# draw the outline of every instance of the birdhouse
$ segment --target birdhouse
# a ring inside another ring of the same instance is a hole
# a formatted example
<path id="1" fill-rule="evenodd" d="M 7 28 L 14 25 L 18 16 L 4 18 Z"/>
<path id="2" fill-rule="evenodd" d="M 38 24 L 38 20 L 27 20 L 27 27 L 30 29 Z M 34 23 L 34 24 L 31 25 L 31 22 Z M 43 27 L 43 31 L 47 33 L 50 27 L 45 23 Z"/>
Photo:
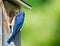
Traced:
<path id="1" fill-rule="evenodd" d="M 24 1 L 22 0 L 3 0 L 3 4 L 4 6 L 3 6 L 3 15 L 5 20 L 3 22 L 5 21 L 5 24 L 4 25 L 5 25 L 5 27 L 4 30 L 7 30 L 7 33 L 6 33 L 6 31 L 4 31 L 4 33 L 5 35 L 3 35 L 4 37 L 3 37 L 3 43 L 5 44 L 3 46 L 8 46 L 6 44 L 7 39 L 10 36 L 10 34 L 12 34 L 11 32 L 13 32 L 13 27 L 14 27 L 15 22 L 18 22 L 18 20 L 17 21 L 14 20 L 17 19 L 18 17 L 20 17 L 20 19 L 19 20 L 21 20 L 21 17 L 23 18 L 22 21 L 21 21 L 22 23 L 24 22 L 22 22 L 24 18 L 24 14 L 23 14 L 24 12 L 21 11 L 20 13 L 19 10 L 21 10 L 22 7 L 28 8 L 28 9 L 32 9 L 32 6 Z M 20 31 L 18 33 L 16 33 L 16 36 L 14 32 L 12 36 L 14 35 L 14 40 L 13 41 L 15 42 L 15 46 L 20 46 L 20 42 L 21 41 L 20 38 L 21 38 L 20 35 L 22 33 Z M 9 42 L 12 40 L 11 38 L 8 39 Z M 6 8 L 4 9 L 4 8 Z M 16 15 L 18 15 L 16 16 Z M 15 29 L 17 29 L 15 28 Z M 17 37 L 19 37 L 17 38 Z M 21 15 L 21 16 L 20 15 Z M 20 23 L 20 22 L 19 22 Z M 22 25 L 22 24 L 21 24 Z M 22 26 L 21 26 L 22 27 Z M 15 31 L 14 31 L 15 32 Z M 16 31 L 17 32 L 17 31 Z M 8 33 L 9 33 L 9 34 Z M 8 35 L 7 34 L 8 34 Z M 13 37 L 12 37 L 13 38 Z M 10 43 L 9 43 L 10 44 Z"/>

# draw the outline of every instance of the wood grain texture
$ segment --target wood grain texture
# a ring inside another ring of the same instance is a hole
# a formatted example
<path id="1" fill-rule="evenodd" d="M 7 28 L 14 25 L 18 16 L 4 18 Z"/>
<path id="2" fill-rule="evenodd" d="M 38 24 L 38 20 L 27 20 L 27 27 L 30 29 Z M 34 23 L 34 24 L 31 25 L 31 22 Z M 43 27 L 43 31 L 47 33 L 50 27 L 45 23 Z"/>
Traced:
<path id="1" fill-rule="evenodd" d="M 11 23 L 12 28 L 14 25 L 15 16 L 13 16 L 13 19 L 12 16 L 11 17 L 7 15 L 7 12 L 6 12 L 5 8 L 3 8 L 3 15 L 4 15 L 4 24 L 8 34 L 9 34 L 11 33 L 11 30 L 9 26 L 9 23 Z M 9 14 L 13 14 L 13 12 Z M 12 19 L 11 18 L 12 18 Z"/>

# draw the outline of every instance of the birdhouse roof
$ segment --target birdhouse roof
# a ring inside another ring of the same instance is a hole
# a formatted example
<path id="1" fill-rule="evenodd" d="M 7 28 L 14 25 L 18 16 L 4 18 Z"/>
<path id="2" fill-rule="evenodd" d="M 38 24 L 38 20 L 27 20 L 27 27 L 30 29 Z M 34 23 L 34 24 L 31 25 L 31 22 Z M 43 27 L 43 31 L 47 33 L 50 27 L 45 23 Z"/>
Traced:
<path id="1" fill-rule="evenodd" d="M 14 0 L 15 2 L 20 4 L 20 5 L 30 9 L 32 9 L 32 6 L 24 1 L 22 0 L 15 0 L 17 1 Z"/>
<path id="2" fill-rule="evenodd" d="M 24 7 L 29 8 L 27 9 L 32 9 L 32 6 L 24 1 L 22 0 L 3 0 L 4 3 L 8 4 L 12 4 L 16 6 L 19 7 L 23 6 Z M 10 3 L 7 3 L 8 2 Z M 16 5 L 16 4 L 17 4 L 18 5 Z"/>

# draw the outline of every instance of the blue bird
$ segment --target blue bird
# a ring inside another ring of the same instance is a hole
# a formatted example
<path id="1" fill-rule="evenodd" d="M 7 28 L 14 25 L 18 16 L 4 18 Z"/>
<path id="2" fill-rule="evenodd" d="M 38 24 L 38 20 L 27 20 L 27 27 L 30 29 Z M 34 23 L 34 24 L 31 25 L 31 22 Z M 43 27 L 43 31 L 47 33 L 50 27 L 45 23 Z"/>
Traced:
<path id="1" fill-rule="evenodd" d="M 7 41 L 8 44 L 10 44 L 10 43 L 16 34 L 19 30 L 20 29 L 21 29 L 23 24 L 25 15 L 24 11 L 19 11 L 17 15 L 16 14 L 15 23 L 13 29 L 13 31 L 9 37 Z"/>

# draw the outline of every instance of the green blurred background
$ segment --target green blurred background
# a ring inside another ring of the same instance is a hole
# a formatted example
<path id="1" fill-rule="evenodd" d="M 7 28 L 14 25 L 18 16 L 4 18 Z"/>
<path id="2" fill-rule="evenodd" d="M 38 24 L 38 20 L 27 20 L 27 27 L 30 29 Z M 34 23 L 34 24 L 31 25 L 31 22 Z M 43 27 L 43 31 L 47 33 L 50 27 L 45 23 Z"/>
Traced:
<path id="1" fill-rule="evenodd" d="M 24 8 L 23 8 L 25 12 L 25 19 L 24 24 L 22 29 L 21 38 L 21 46 L 60 46 L 60 0 L 24 0 L 27 2 L 32 5 L 32 10 L 31 10 Z"/>

